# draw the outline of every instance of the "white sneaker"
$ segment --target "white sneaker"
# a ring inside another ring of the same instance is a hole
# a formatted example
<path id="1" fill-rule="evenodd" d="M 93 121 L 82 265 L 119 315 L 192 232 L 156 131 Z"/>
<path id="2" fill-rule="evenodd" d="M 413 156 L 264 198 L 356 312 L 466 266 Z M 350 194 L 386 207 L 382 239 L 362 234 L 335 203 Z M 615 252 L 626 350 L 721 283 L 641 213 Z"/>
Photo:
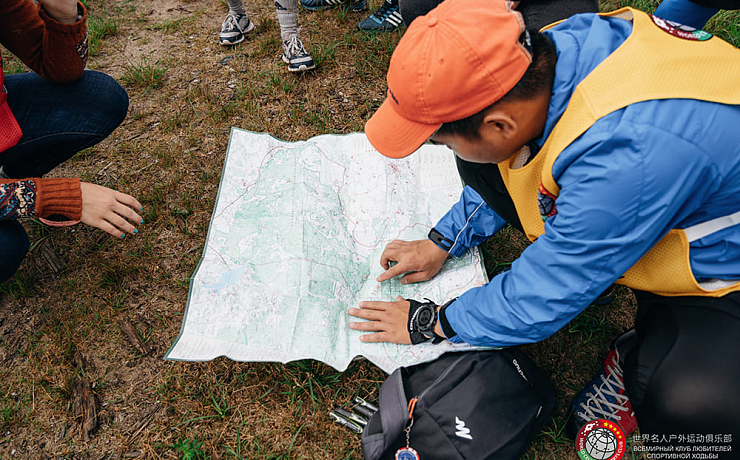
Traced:
<path id="1" fill-rule="evenodd" d="M 292 72 L 300 72 L 314 69 L 316 66 L 311 56 L 307 53 L 301 40 L 300 40 L 297 35 L 287 41 L 283 42 L 283 49 L 282 60 L 288 64 L 288 70 Z"/>
<path id="2" fill-rule="evenodd" d="M 229 46 L 230 45 L 236 45 L 244 40 L 244 34 L 254 30 L 255 26 L 249 19 L 247 15 L 237 15 L 229 13 L 223 21 L 221 31 L 219 35 L 221 45 Z"/>

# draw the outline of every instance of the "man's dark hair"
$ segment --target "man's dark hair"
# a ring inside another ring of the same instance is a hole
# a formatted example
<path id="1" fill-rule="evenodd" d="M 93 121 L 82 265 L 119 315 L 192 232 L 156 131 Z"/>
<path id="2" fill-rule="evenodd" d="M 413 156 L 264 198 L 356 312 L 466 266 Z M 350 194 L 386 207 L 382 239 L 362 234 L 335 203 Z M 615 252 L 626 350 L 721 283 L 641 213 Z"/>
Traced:
<path id="1" fill-rule="evenodd" d="M 503 101 L 522 101 L 531 99 L 545 91 L 551 91 L 552 88 L 557 57 L 555 47 L 551 39 L 545 35 L 533 30 L 529 32 L 532 37 L 532 62 L 517 84 L 500 99 L 477 113 L 462 119 L 442 124 L 435 134 L 457 134 L 471 140 L 479 139 L 480 135 L 479 129 L 488 110 Z"/>

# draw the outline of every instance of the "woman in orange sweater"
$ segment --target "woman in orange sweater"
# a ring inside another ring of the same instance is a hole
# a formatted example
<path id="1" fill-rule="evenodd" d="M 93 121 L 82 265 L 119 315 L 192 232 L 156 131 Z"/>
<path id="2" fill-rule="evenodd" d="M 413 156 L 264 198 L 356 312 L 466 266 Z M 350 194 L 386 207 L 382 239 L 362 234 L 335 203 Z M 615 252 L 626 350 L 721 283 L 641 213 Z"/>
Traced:
<path id="1" fill-rule="evenodd" d="M 4 76 L 0 62 L 0 204 L 0 282 L 5 281 L 15 272 L 29 248 L 28 236 L 17 219 L 34 216 L 51 225 L 60 226 L 83 222 L 101 229 L 119 238 L 128 233 L 139 233 L 133 224 L 144 223 L 140 215 L 141 204 L 133 197 L 98 185 L 82 182 L 75 178 L 40 178 L 78 152 L 105 139 L 125 118 L 128 107 L 127 93 L 112 78 L 102 73 L 84 70 L 88 54 L 85 8 L 75 0 L 39 0 L 37 5 L 31 0 L 3 0 L 0 4 L 0 43 L 34 72 Z"/>

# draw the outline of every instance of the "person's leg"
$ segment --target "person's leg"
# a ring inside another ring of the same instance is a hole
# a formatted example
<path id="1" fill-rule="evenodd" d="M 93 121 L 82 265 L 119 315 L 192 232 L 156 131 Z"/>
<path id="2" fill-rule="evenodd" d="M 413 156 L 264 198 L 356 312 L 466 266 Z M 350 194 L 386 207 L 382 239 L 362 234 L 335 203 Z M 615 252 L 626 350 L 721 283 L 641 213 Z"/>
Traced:
<path id="1" fill-rule="evenodd" d="M 410 25 L 415 18 L 426 14 L 440 4 L 443 0 L 399 0 L 399 11 L 406 26 Z"/>
<path id="2" fill-rule="evenodd" d="M 100 72 L 85 71 L 82 78 L 70 83 L 56 83 L 45 80 L 33 73 L 6 75 L 5 84 L 8 90 L 8 103 L 23 132 L 23 136 L 17 145 L 0 153 L 0 164 L 7 175 L 12 178 L 41 177 L 78 152 L 103 140 L 124 120 L 128 109 L 128 96 L 124 89 L 112 78 Z"/>
<path id="3" fill-rule="evenodd" d="M 275 0 L 275 6 L 281 33 L 282 42 L 288 41 L 293 37 L 298 35 L 297 15 L 298 13 L 298 0 Z"/>
<path id="4" fill-rule="evenodd" d="M 276 0 L 274 2 L 281 31 L 281 35 L 283 46 L 282 60 L 288 65 L 288 70 L 292 72 L 300 72 L 314 69 L 316 67 L 312 58 L 305 48 L 298 35 L 299 31 L 297 24 L 298 4 L 298 0 Z"/>
<path id="5" fill-rule="evenodd" d="M 598 0 L 531 0 L 527 1 L 523 1 L 518 8 L 523 14 L 527 28 L 540 30 L 539 29 L 554 22 L 562 20 L 579 13 L 595 13 L 599 12 L 599 4 Z"/>
<path id="6" fill-rule="evenodd" d="M 0 283 L 4 282 L 12 276 L 17 270 L 30 247 L 30 242 L 23 226 L 17 220 L 0 220 Z"/>
<path id="7" fill-rule="evenodd" d="M 243 0 L 227 0 L 229 11 L 222 24 L 221 30 L 219 34 L 219 39 L 221 44 L 226 46 L 239 44 L 245 39 L 244 34 L 254 30 L 255 26 L 250 20 L 246 12 Z"/>
<path id="8" fill-rule="evenodd" d="M 588 12 L 599 12 L 599 0 L 530 0 L 521 2 L 518 8 L 524 16 L 527 27 L 537 29 L 554 22 L 567 18 L 574 14 Z M 440 0 L 399 0 L 399 6 L 401 15 L 405 24 L 409 25 L 416 17 L 426 14 L 442 2 Z"/>
<path id="9" fill-rule="evenodd" d="M 717 8 L 712 8 L 700 5 L 687 0 L 663 0 L 653 14 L 658 17 L 692 27 L 696 29 L 701 29 L 705 26 L 707 21 L 719 11 Z"/>
<path id="10" fill-rule="evenodd" d="M 638 311 L 635 327 L 640 342 L 623 356 L 626 391 L 636 415 L 641 433 L 665 438 L 671 443 L 678 443 L 677 435 L 696 434 L 726 434 L 740 440 L 740 293 L 734 293 L 718 299 L 699 297 L 664 297 L 637 291 Z"/>
<path id="11" fill-rule="evenodd" d="M 300 0 L 302 5 L 306 10 L 313 11 L 319 11 L 337 7 L 346 8 L 352 11 L 361 11 L 367 8 L 366 0 Z"/>
<path id="12" fill-rule="evenodd" d="M 690 0 L 691 2 L 710 8 L 729 10 L 736 10 L 740 9 L 740 0 Z"/>

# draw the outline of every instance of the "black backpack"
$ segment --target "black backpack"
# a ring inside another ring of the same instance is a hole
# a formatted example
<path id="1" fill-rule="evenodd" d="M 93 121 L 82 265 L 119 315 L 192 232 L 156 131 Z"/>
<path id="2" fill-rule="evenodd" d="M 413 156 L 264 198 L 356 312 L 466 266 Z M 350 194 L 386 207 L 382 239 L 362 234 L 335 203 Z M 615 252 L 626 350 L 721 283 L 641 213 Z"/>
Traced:
<path id="1" fill-rule="evenodd" d="M 381 386 L 379 396 L 379 410 L 372 417 L 362 433 L 362 449 L 365 460 L 394 459 L 397 451 L 407 446 L 407 434 L 405 430 L 409 425 L 408 446 L 417 452 L 422 460 L 438 459 L 443 460 L 466 459 L 515 460 L 520 458 L 534 437 L 549 420 L 555 408 L 555 392 L 548 379 L 522 351 L 511 349 L 446 353 L 434 361 L 394 371 Z M 412 405 L 413 423 L 408 417 Z M 415 458 L 402 454 L 400 458 Z"/>

